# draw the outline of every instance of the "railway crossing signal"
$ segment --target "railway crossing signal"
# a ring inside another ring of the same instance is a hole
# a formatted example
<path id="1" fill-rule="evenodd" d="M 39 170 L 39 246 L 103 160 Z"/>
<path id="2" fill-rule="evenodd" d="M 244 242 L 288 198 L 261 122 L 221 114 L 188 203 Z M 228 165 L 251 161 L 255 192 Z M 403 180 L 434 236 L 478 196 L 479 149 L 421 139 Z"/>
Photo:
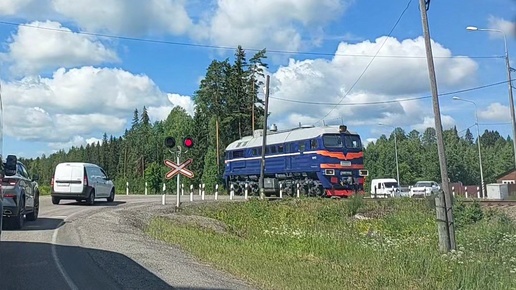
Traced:
<path id="1" fill-rule="evenodd" d="M 170 179 L 176 176 L 177 178 L 176 187 L 177 185 L 176 194 L 177 196 L 176 207 L 180 207 L 180 175 L 184 175 L 185 177 L 192 178 L 194 177 L 194 173 L 190 170 L 186 168 L 189 165 L 194 161 L 190 158 L 182 163 L 180 161 L 182 153 L 186 153 L 189 149 L 193 147 L 194 143 L 193 139 L 190 137 L 185 137 L 183 140 L 183 144 L 176 144 L 175 137 L 167 136 L 164 141 L 164 145 L 167 147 L 169 152 L 176 155 L 176 161 L 175 163 L 168 159 L 164 160 L 165 165 L 171 169 L 165 176 L 166 179 Z M 182 146 L 186 147 L 186 151 L 183 151 Z"/>
<path id="2" fill-rule="evenodd" d="M 194 144 L 193 139 L 189 137 L 185 137 L 187 138 L 184 138 L 183 142 L 184 146 L 188 148 L 192 148 Z"/>
<path id="3" fill-rule="evenodd" d="M 188 169 L 186 167 L 190 164 L 191 164 L 193 160 L 189 159 L 184 162 L 180 164 L 175 163 L 170 160 L 166 159 L 164 162 L 166 166 L 172 169 L 172 170 L 167 173 L 165 177 L 167 178 L 165 179 L 170 179 L 176 175 L 181 174 L 189 178 L 193 178 L 194 177 L 194 173 Z"/>

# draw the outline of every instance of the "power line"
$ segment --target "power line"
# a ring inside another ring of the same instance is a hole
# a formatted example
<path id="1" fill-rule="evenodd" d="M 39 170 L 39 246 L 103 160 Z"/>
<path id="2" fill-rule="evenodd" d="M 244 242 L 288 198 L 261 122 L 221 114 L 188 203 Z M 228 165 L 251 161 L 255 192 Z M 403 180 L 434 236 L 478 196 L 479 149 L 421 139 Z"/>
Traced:
<path id="1" fill-rule="evenodd" d="M 342 104 L 340 103 L 318 102 L 304 101 L 273 97 L 272 96 L 269 98 L 287 102 L 304 104 L 317 105 L 352 106 L 367 105 L 376 105 L 383 104 L 396 103 L 406 101 L 419 100 L 423 99 L 432 98 L 429 94 L 428 96 L 424 96 L 400 99 L 384 101 L 363 102 L 359 103 L 346 103 Z M 454 91 L 439 94 L 439 96 L 453 95 L 456 94 L 461 93 L 478 90 L 499 85 L 508 83 L 508 81 L 501 81 L 499 82 L 470 88 Z"/>
<path id="2" fill-rule="evenodd" d="M 223 46 L 215 45 L 199 44 L 183 42 L 178 42 L 162 40 L 144 38 L 120 36 L 107 34 L 80 31 L 76 32 L 69 30 L 54 28 L 44 27 L 28 24 L 3 21 L 0 21 L 0 24 L 12 26 L 20 26 L 43 30 L 74 34 L 85 35 L 123 40 L 142 42 L 161 44 L 180 46 L 229 50 L 234 50 L 234 47 Z M 297 54 L 304 55 L 327 56 L 352 57 L 376 58 L 413 59 L 425 58 L 427 56 L 414 56 L 392 55 L 379 55 L 355 54 L 332 53 L 324 52 L 288 51 L 290 50 L 271 50 L 267 49 L 267 53 L 284 54 Z M 445 59 L 452 58 L 490 59 L 504 58 L 504 56 L 493 55 L 495 56 L 436 56 L 433 58 L 441 58 Z M 263 49 L 251 48 L 245 48 L 246 51 L 260 51 Z"/>
<path id="3" fill-rule="evenodd" d="M 352 85 L 350 88 L 344 95 L 340 100 L 338 104 L 333 107 L 325 116 L 315 123 L 315 124 L 322 121 L 336 108 L 353 89 L 365 74 L 368 69 L 387 41 L 389 39 L 387 38 L 386 37 L 376 52 L 374 56 L 369 62 L 365 68 L 354 83 Z M 388 34 L 388 37 L 390 37 L 405 13 L 408 9 L 412 1 L 413 0 L 409 0 L 406 6 L 400 15 Z"/>
<path id="4" fill-rule="evenodd" d="M 513 124 L 510 122 L 500 122 L 496 123 L 479 123 L 479 125 L 484 126 L 493 126 L 506 125 Z"/>

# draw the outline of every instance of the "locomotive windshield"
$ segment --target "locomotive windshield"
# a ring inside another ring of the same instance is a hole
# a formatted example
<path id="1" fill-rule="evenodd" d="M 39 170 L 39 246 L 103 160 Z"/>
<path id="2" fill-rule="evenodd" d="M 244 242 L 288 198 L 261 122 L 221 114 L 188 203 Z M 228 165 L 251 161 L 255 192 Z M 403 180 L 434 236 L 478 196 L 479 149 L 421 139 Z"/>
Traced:
<path id="1" fill-rule="evenodd" d="M 323 142 L 325 147 L 328 148 L 342 148 L 343 146 L 342 139 L 340 135 L 335 134 L 333 135 L 323 135 Z"/>
<path id="2" fill-rule="evenodd" d="M 343 135 L 337 134 L 325 134 L 327 135 L 323 135 L 323 142 L 325 147 L 328 148 L 343 148 L 344 146 L 349 149 L 361 149 L 362 147 L 361 141 L 359 136 L 357 135 L 341 134 Z"/>
<path id="3" fill-rule="evenodd" d="M 355 149 L 361 149 L 362 147 L 360 137 L 357 135 L 344 135 L 343 137 L 346 148 Z"/>

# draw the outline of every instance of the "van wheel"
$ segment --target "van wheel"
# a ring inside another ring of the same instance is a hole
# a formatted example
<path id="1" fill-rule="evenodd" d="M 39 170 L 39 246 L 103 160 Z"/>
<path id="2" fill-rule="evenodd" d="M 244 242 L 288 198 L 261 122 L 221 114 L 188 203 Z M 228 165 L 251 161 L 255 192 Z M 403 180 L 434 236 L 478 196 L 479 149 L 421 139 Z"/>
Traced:
<path id="1" fill-rule="evenodd" d="M 110 195 L 107 199 L 108 202 L 113 202 L 115 197 L 115 194 L 114 189 L 112 189 Z"/>
<path id="2" fill-rule="evenodd" d="M 92 190 L 87 200 L 87 204 L 90 205 L 94 205 L 95 201 L 95 192 L 93 191 Z"/>
<path id="3" fill-rule="evenodd" d="M 56 205 L 60 203 L 60 198 L 54 197 L 52 197 L 52 203 Z"/>

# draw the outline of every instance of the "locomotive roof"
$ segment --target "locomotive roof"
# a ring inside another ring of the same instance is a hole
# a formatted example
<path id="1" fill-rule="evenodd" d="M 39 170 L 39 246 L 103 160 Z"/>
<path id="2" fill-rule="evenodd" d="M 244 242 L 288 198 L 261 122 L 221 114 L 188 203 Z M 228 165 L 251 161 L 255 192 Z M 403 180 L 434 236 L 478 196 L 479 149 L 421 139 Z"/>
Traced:
<path id="1" fill-rule="evenodd" d="M 267 130 L 267 145 L 278 144 L 300 140 L 304 140 L 311 139 L 321 136 L 323 134 L 340 134 L 339 130 L 339 126 L 327 126 L 325 127 L 295 128 L 295 129 L 284 131 L 280 131 L 276 132 Z M 263 135 L 258 137 L 250 136 L 246 136 L 229 144 L 226 148 L 226 150 L 232 150 L 244 148 L 254 147 L 258 147 L 262 146 L 263 140 Z M 351 134 L 358 134 L 355 132 L 347 131 Z"/>

